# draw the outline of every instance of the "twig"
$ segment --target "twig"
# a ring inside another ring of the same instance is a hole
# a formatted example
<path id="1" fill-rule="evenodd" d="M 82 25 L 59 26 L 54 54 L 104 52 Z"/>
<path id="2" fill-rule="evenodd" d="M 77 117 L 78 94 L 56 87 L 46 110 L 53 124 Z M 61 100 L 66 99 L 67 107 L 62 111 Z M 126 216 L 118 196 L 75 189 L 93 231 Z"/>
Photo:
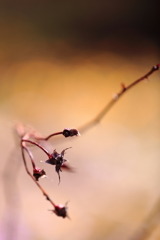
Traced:
<path id="1" fill-rule="evenodd" d="M 27 152 L 30 158 L 32 164 L 33 170 L 36 166 L 35 165 L 34 159 L 33 161 L 33 156 L 30 150 L 25 146 L 23 146 Z M 22 142 L 22 144 L 23 144 L 23 143 Z"/>
<path id="2" fill-rule="evenodd" d="M 60 180 L 59 170 L 60 171 L 61 171 L 61 167 L 66 160 L 64 159 L 63 158 L 65 152 L 68 148 L 65 149 L 59 154 L 54 150 L 53 154 L 51 154 L 43 147 L 38 143 L 25 138 L 29 136 L 30 135 L 26 134 L 21 138 L 21 147 L 23 162 L 27 173 L 32 179 L 41 191 L 48 201 L 50 201 L 50 202 L 54 208 L 54 209 L 50 211 L 54 212 L 57 216 L 60 216 L 64 218 L 66 217 L 70 218 L 69 217 L 67 213 L 67 202 L 64 206 L 62 205 L 57 205 L 53 202 L 49 196 L 41 186 L 38 182 L 39 177 L 41 177 L 45 175 L 45 171 L 42 169 L 36 167 L 33 157 L 32 153 L 26 145 L 27 143 L 32 144 L 36 146 L 42 150 L 48 157 L 48 158 L 53 160 L 55 161 L 56 169 L 57 172 L 59 177 L 59 182 Z M 45 138 L 35 138 L 36 140 L 41 139 L 46 140 L 46 141 L 53 136 L 57 135 L 62 134 L 66 137 L 78 136 L 79 134 L 78 130 L 74 129 L 66 128 L 62 131 L 64 132 L 59 132 L 52 134 Z M 30 158 L 32 164 L 33 170 L 33 176 L 30 172 L 27 166 L 27 165 L 25 157 L 24 150 L 27 152 Z M 35 136 L 32 133 L 33 137 Z"/>
<path id="3" fill-rule="evenodd" d="M 41 186 L 35 179 L 30 172 L 27 166 L 27 164 L 25 158 L 24 150 L 26 150 L 28 154 L 28 149 L 24 146 L 22 145 L 22 141 L 21 143 L 22 155 L 23 161 L 26 171 L 28 174 L 32 179 L 38 187 L 42 192 L 44 196 L 45 196 L 48 201 L 50 201 L 53 206 L 53 207 L 57 207 L 56 206 L 52 200 L 51 200 L 49 196 L 44 190 Z"/>
<path id="4" fill-rule="evenodd" d="M 22 142 L 22 146 L 23 146 L 23 142 L 29 143 L 35 145 L 40 148 L 40 149 L 46 153 L 49 158 L 52 158 L 51 154 L 43 147 L 39 144 L 33 141 L 26 139 L 22 139 L 21 142 Z"/>
<path id="5" fill-rule="evenodd" d="M 42 137 L 42 140 L 46 140 L 46 141 L 50 139 L 52 137 L 58 135 L 63 134 L 63 132 L 59 132 L 51 134 L 50 135 L 43 139 Z"/>
<path id="6" fill-rule="evenodd" d="M 120 98 L 126 92 L 134 86 L 140 82 L 145 79 L 148 79 L 149 76 L 160 68 L 160 64 L 156 64 L 158 65 L 153 66 L 151 70 L 146 74 L 133 82 L 130 85 L 126 86 L 122 83 L 121 86 L 122 87 L 121 91 L 113 96 L 113 97 L 107 105 L 99 112 L 95 118 L 86 124 L 79 128 L 79 129 L 81 133 L 86 131 L 93 126 L 101 121 L 102 119 L 114 105 Z"/>
<path id="7" fill-rule="evenodd" d="M 48 195 L 41 186 L 36 180 L 34 176 L 29 172 L 25 158 L 24 150 L 26 150 L 31 160 L 33 168 L 34 169 L 36 168 L 35 165 L 32 154 L 31 153 L 24 143 L 29 143 L 35 145 L 39 148 L 44 152 L 46 153 L 49 158 L 50 159 L 54 158 L 53 157 L 47 150 L 38 143 L 27 139 L 22 138 L 21 141 L 21 147 L 23 160 L 26 171 L 41 191 L 48 201 L 50 201 L 52 205 L 54 208 L 53 212 L 55 212 L 58 216 L 67 217 L 66 206 L 55 205 Z M 102 119 L 114 105 L 117 101 L 124 93 L 137 84 L 143 80 L 148 78 L 152 73 L 160 69 L 160 64 L 156 64 L 158 65 L 153 66 L 151 70 L 146 74 L 129 85 L 125 86 L 122 82 L 121 86 L 122 88 L 120 92 L 115 95 L 105 107 L 105 108 L 101 110 L 99 114 L 92 120 L 91 121 L 80 128 L 81 132 L 84 132 L 97 123 L 99 123 Z M 37 142 L 39 140 L 49 140 L 51 137 L 62 134 L 66 137 L 72 136 L 79 135 L 79 133 L 76 129 L 72 129 L 66 128 L 63 132 L 59 132 L 51 134 L 48 137 L 44 138 L 36 138 Z"/>

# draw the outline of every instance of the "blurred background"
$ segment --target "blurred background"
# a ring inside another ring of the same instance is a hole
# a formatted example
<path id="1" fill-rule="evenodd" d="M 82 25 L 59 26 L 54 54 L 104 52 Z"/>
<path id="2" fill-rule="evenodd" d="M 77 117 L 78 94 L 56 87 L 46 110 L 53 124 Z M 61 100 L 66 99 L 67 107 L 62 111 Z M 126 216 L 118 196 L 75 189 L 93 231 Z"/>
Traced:
<path id="1" fill-rule="evenodd" d="M 56 1 L 42 0 L 22 1 L 0 0 L 0 140 L 1 162 L 0 169 L 1 173 L 0 188 L 0 240 L 24 239 L 39 240 L 60 240 L 65 239 L 82 240 L 93 240 L 160 239 L 160 230 L 159 223 L 160 215 L 159 164 L 160 150 L 160 75 L 158 71 L 151 75 L 148 81 L 143 81 L 127 92 L 98 124 L 90 128 L 78 138 L 63 139 L 58 137 L 50 141 L 54 148 L 59 152 L 68 147 L 73 147 L 65 153 L 69 163 L 74 169 L 74 173 L 61 172 L 61 184 L 58 186 L 58 178 L 53 167 L 39 162 L 46 159 L 45 155 L 39 150 L 34 147 L 33 152 L 38 167 L 44 168 L 53 182 L 47 179 L 40 179 L 41 184 L 56 204 L 64 203 L 69 200 L 68 210 L 71 220 L 59 218 L 47 210 L 52 208 L 26 173 L 22 161 L 19 140 L 14 131 L 15 124 L 19 123 L 28 124 L 32 126 L 44 136 L 62 130 L 66 127 L 81 127 L 94 118 L 105 106 L 112 96 L 120 90 L 120 83 L 129 84 L 149 71 L 153 65 L 160 63 L 160 48 L 159 13 L 158 2 L 154 0 L 139 1 L 135 0 L 110 1 L 78 0 Z"/>

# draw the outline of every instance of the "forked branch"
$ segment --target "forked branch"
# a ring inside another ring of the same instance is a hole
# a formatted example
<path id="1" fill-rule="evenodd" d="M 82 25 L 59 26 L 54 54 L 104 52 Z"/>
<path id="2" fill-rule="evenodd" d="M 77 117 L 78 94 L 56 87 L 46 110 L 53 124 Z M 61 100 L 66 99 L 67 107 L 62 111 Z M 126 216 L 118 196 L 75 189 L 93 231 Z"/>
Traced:
<path id="1" fill-rule="evenodd" d="M 53 155 L 54 154 L 55 156 L 55 149 L 53 153 L 53 154 L 51 154 L 42 146 L 38 143 L 25 138 L 25 135 L 24 135 L 21 140 L 21 147 L 23 162 L 27 173 L 32 179 L 41 191 L 46 198 L 52 205 L 54 208 L 52 211 L 58 216 L 64 217 L 62 218 L 68 217 L 67 210 L 67 204 L 63 205 L 57 205 L 53 202 L 49 196 L 41 186 L 38 182 L 38 179 L 43 176 L 46 175 L 44 170 L 37 167 L 36 166 L 34 161 L 33 156 L 31 152 L 27 146 L 25 145 L 30 144 L 31 144 L 36 146 L 42 150 L 47 156 L 48 158 L 53 160 Z M 79 135 L 79 132 L 75 129 L 71 129 L 67 128 L 62 132 L 55 133 L 50 135 L 46 138 L 40 138 L 47 141 L 50 137 L 55 136 L 59 134 L 63 134 L 66 137 L 72 136 Z M 56 157 L 54 158 L 56 167 L 56 170 L 58 165 L 59 168 L 58 169 L 60 170 L 61 165 L 63 165 L 63 161 L 61 162 L 60 163 L 59 158 L 63 159 L 63 155 L 64 155 L 66 149 L 64 150 L 63 150 L 61 154 L 58 154 L 56 151 Z M 27 152 L 31 161 L 33 169 L 33 176 L 30 172 L 27 165 L 27 162 L 26 162 L 24 150 Z M 59 171 L 57 170 L 58 174 L 59 174 Z M 59 178 L 60 180 L 60 175 Z"/>
<path id="2" fill-rule="evenodd" d="M 36 167 L 32 154 L 27 146 L 26 147 L 27 143 L 30 144 L 34 145 L 41 149 L 48 157 L 49 159 L 44 162 L 54 165 L 56 165 L 56 170 L 58 174 L 61 169 L 61 167 L 66 160 L 62 158 L 66 149 L 61 152 L 61 154 L 59 154 L 54 150 L 53 154 L 50 154 L 47 149 L 43 147 L 38 143 L 29 139 L 22 137 L 21 140 L 22 157 L 26 171 L 41 191 L 46 198 L 51 203 L 54 208 L 52 211 L 58 216 L 64 217 L 62 218 L 68 217 L 67 212 L 67 206 L 57 205 L 51 200 L 49 196 L 44 190 L 38 182 L 39 177 L 43 176 L 45 174 L 44 170 L 42 170 Z M 160 64 L 156 64 L 158 65 L 153 66 L 151 70 L 146 74 L 140 78 L 131 83 L 130 85 L 126 86 L 122 83 L 121 86 L 122 87 L 120 92 L 116 94 L 115 95 L 105 107 L 105 108 L 100 111 L 94 119 L 80 128 L 80 131 L 83 132 L 87 130 L 97 123 L 99 123 L 102 119 L 114 105 L 122 95 L 134 86 L 143 80 L 148 78 L 152 73 L 160 69 Z M 48 140 L 52 137 L 58 135 L 62 135 L 66 137 L 78 136 L 79 132 L 75 129 L 66 128 L 61 132 L 59 132 L 51 134 L 45 138 L 31 136 L 36 140 L 43 140 L 47 141 Z M 27 152 L 30 158 L 32 164 L 33 170 L 33 176 L 30 172 L 27 166 L 26 160 L 25 157 L 24 150 Z"/>

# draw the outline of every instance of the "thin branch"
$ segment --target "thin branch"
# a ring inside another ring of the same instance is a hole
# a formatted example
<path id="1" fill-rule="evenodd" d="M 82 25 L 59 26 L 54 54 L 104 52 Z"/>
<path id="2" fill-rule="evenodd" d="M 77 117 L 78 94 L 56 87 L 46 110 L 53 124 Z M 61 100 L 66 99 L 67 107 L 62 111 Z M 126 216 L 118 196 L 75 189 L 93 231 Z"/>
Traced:
<path id="1" fill-rule="evenodd" d="M 35 179 L 30 172 L 27 166 L 27 165 L 25 157 L 24 150 L 26 150 L 28 154 L 28 149 L 26 147 L 22 145 L 22 141 L 21 140 L 21 144 L 22 156 L 23 160 L 26 171 L 28 174 L 32 179 L 41 191 L 48 201 L 51 201 L 49 202 L 53 205 L 54 209 L 56 206 L 52 200 L 51 200 L 49 196 L 44 190 L 41 186 Z M 26 141 L 28 141 L 27 139 Z"/>
<path id="2" fill-rule="evenodd" d="M 29 143 L 35 145 L 41 149 L 42 151 L 46 153 L 49 158 L 52 158 L 52 155 L 43 147 L 39 144 L 33 141 L 26 139 L 22 139 L 22 141 L 21 139 L 22 145 L 24 148 L 23 143 L 24 142 Z"/>
<path id="3" fill-rule="evenodd" d="M 46 141 L 50 139 L 51 137 L 62 134 L 65 138 L 70 137 L 76 136 L 80 136 L 80 134 L 78 130 L 77 129 L 65 128 L 63 131 L 59 132 L 58 132 L 51 134 L 45 138 L 43 138 L 39 137 L 35 139 L 40 140 L 46 140 Z"/>
<path id="4" fill-rule="evenodd" d="M 45 138 L 40 139 L 42 140 L 46 140 L 46 141 L 50 139 L 52 137 L 58 135 L 63 134 L 63 132 L 59 132 L 51 134 Z"/>
<path id="5" fill-rule="evenodd" d="M 87 130 L 97 123 L 99 123 L 102 119 L 114 105 L 117 101 L 124 93 L 137 84 L 143 80 L 148 78 L 152 73 L 160 69 L 160 64 L 156 64 L 158 65 L 153 66 L 151 70 L 149 72 L 126 87 L 124 84 L 120 84 L 122 88 L 120 92 L 115 95 L 113 99 L 111 99 L 109 103 L 105 106 L 105 108 L 101 110 L 99 114 L 92 120 L 91 121 L 80 128 L 80 131 L 83 132 Z M 30 157 L 32 164 L 33 168 L 35 168 L 35 164 L 31 153 L 27 147 L 22 143 L 29 143 L 34 145 L 38 147 L 44 152 L 45 152 L 50 159 L 52 158 L 52 155 L 43 147 L 39 144 L 33 141 L 26 139 L 21 138 L 21 147 L 23 160 L 26 171 L 28 174 L 39 188 L 43 194 L 46 198 L 46 199 L 50 201 L 54 208 L 53 212 L 54 212 L 59 216 L 66 217 L 67 215 L 66 208 L 65 206 L 61 207 L 60 205 L 55 205 L 48 195 L 41 186 L 36 180 L 33 175 L 29 172 L 25 158 L 24 150 L 26 150 Z M 73 136 L 77 135 L 78 137 L 79 133 L 76 129 L 72 129 L 66 128 L 63 132 L 59 132 L 51 134 L 48 137 L 44 138 L 37 138 L 37 140 L 46 140 L 46 141 L 52 137 L 53 136 L 62 134 L 66 137 Z"/>
<path id="6" fill-rule="evenodd" d="M 27 152 L 30 158 L 33 168 L 34 170 L 36 166 L 35 165 L 35 164 L 32 153 L 31 152 L 26 146 L 23 146 Z"/>
<path id="7" fill-rule="evenodd" d="M 40 173 L 39 170 L 41 170 L 43 176 L 45 174 L 44 170 L 42 170 L 38 168 L 36 168 L 32 154 L 28 148 L 26 147 L 24 143 L 30 143 L 37 146 L 38 147 L 45 152 L 48 156 L 48 157 L 52 157 L 51 156 L 46 149 L 45 149 L 40 145 L 32 141 L 24 139 L 21 139 L 21 146 L 22 156 L 24 164 L 26 171 L 28 174 L 32 179 L 41 191 L 48 201 L 50 201 L 50 202 L 54 208 L 52 211 L 53 212 L 58 216 L 60 216 L 64 218 L 67 217 L 69 217 L 67 211 L 67 206 L 65 205 L 66 206 L 61 205 L 57 205 L 51 200 L 49 196 L 41 186 L 38 182 L 37 183 L 39 177 L 35 176 L 37 175 L 37 171 L 38 169 L 38 174 Z M 29 155 L 30 158 L 32 163 L 33 169 L 34 174 L 32 175 L 29 170 L 27 166 L 27 165 L 25 157 L 24 150 L 26 150 Z"/>
<path id="8" fill-rule="evenodd" d="M 122 89 L 121 90 L 119 93 L 115 94 L 115 95 L 105 107 L 99 112 L 95 118 L 86 124 L 79 128 L 79 129 L 81 133 L 86 131 L 93 126 L 101 121 L 103 118 L 114 105 L 120 98 L 122 95 L 134 86 L 140 82 L 145 79 L 148 79 L 149 76 L 160 68 L 160 64 L 156 64 L 158 65 L 153 66 L 151 70 L 146 74 L 133 82 L 130 85 L 126 86 L 123 84 L 121 84 Z"/>

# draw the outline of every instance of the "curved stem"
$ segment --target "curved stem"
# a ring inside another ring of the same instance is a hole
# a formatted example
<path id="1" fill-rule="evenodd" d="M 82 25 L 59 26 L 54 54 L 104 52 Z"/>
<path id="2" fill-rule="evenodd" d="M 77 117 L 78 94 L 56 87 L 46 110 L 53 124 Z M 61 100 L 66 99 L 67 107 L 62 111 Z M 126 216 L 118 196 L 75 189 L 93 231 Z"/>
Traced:
<path id="1" fill-rule="evenodd" d="M 22 139 L 22 141 L 21 139 L 22 145 L 24 148 L 23 143 L 24 142 L 29 143 L 34 145 L 38 147 L 43 151 L 46 153 L 49 158 L 52 158 L 52 155 L 47 151 L 49 150 L 47 150 L 39 144 L 30 140 L 26 139 L 28 140 L 25 139 Z"/>
<path id="2" fill-rule="evenodd" d="M 46 140 L 46 141 L 50 139 L 52 137 L 58 135 L 63 134 L 63 132 L 58 132 L 51 134 L 45 138 L 38 138 L 38 140 Z"/>
<path id="3" fill-rule="evenodd" d="M 33 156 L 30 150 L 25 146 L 21 146 L 23 147 L 24 147 L 24 148 L 27 152 L 30 158 L 33 168 L 34 170 L 36 166 L 35 167 L 35 163 L 33 157 Z"/>
<path id="4" fill-rule="evenodd" d="M 51 200 L 49 196 L 41 186 L 35 179 L 30 172 L 27 166 L 27 164 L 25 158 L 24 150 L 26 150 L 28 154 L 28 151 L 26 147 L 21 144 L 22 156 L 25 168 L 27 173 L 32 179 L 41 191 L 48 201 L 50 201 L 53 206 L 56 207 L 56 206 L 52 200 Z"/>
<path id="5" fill-rule="evenodd" d="M 58 135 L 63 134 L 63 132 L 59 132 L 51 134 L 45 138 L 43 139 L 46 140 L 47 140 L 52 137 Z"/>

